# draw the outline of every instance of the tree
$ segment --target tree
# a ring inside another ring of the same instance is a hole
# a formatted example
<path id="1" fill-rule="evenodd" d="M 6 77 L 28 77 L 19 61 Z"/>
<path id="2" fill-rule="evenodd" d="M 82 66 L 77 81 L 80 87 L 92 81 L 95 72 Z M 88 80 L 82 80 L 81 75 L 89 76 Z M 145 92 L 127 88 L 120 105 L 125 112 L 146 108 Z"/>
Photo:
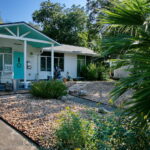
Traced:
<path id="1" fill-rule="evenodd" d="M 87 29 L 86 31 L 87 16 L 85 12 L 83 7 L 74 5 L 70 8 L 67 8 L 63 5 L 58 4 L 60 3 L 52 3 L 50 0 L 43 2 L 42 1 L 40 9 L 35 11 L 33 14 L 33 19 L 35 22 L 40 24 L 43 29 L 43 32 L 50 37 L 61 43 L 75 45 L 83 46 L 87 46 L 86 39 L 87 38 L 86 35 Z"/>
<path id="2" fill-rule="evenodd" d="M 39 25 L 32 22 L 28 22 L 28 24 L 38 30 L 42 30 L 41 29 Z"/>
<path id="3" fill-rule="evenodd" d="M 110 7 L 110 3 L 111 4 L 109 1 L 111 0 L 87 0 L 87 6 L 86 4 L 88 15 L 88 20 L 87 24 L 88 32 L 88 37 L 89 47 L 90 47 L 95 50 L 99 52 L 100 52 L 101 48 L 101 43 L 100 45 L 102 31 L 103 27 L 102 29 L 102 24 L 100 22 L 102 18 L 103 13 L 102 10 L 103 8 Z"/>
<path id="4" fill-rule="evenodd" d="M 117 53 L 121 60 L 117 65 L 118 67 L 125 66 L 129 65 L 130 76 L 119 81 L 116 87 L 112 92 L 112 99 L 115 100 L 121 96 L 125 92 L 129 89 L 133 89 L 133 94 L 127 109 L 128 115 L 131 115 L 133 119 L 137 123 L 142 125 L 142 127 L 146 127 L 150 122 L 150 17 L 149 19 L 150 13 L 150 4 L 149 0 L 125 0 L 119 1 L 119 0 L 112 3 L 113 7 L 106 9 L 102 12 L 106 15 L 104 15 L 102 20 L 104 25 L 107 25 L 107 32 L 115 31 L 111 38 L 106 35 L 105 39 L 103 41 L 104 54 L 108 56 L 112 55 Z"/>

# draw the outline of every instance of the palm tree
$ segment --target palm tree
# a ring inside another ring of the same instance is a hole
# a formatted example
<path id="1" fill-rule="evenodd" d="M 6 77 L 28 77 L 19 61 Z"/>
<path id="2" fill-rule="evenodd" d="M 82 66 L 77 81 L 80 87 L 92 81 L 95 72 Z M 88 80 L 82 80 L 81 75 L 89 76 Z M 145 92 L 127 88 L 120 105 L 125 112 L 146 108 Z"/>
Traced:
<path id="1" fill-rule="evenodd" d="M 128 106 L 127 111 L 139 125 L 139 123 L 144 127 L 149 124 L 150 120 L 150 0 L 116 0 L 112 2 L 113 7 L 103 10 L 104 14 L 103 23 L 107 28 L 103 42 L 104 55 L 111 56 L 116 55 L 122 59 L 118 62 L 117 67 L 126 66 L 126 65 L 130 66 L 129 71 L 131 72 L 129 77 L 122 79 L 118 82 L 116 88 L 112 91 L 111 95 L 113 100 L 117 99 L 125 92 L 130 89 L 133 89 L 133 94 Z"/>

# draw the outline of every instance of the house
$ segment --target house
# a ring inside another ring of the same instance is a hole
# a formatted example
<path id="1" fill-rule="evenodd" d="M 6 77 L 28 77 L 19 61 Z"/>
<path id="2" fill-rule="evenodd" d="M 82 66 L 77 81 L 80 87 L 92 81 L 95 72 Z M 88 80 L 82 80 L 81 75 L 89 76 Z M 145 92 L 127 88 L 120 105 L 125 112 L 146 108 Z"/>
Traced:
<path id="1" fill-rule="evenodd" d="M 54 40 L 50 38 L 28 24 L 24 22 L 16 22 L 14 23 L 0 24 L 0 83 L 12 83 L 13 80 L 19 80 L 23 83 L 25 88 L 29 87 L 28 86 L 28 81 L 46 79 L 49 77 L 54 78 L 54 70 L 57 65 L 61 68 L 62 74 L 65 77 L 68 71 L 72 78 L 77 78 L 80 73 L 81 66 L 91 60 L 91 58 L 98 55 L 91 50 L 86 48 L 74 46 L 66 45 L 62 45 Z"/>

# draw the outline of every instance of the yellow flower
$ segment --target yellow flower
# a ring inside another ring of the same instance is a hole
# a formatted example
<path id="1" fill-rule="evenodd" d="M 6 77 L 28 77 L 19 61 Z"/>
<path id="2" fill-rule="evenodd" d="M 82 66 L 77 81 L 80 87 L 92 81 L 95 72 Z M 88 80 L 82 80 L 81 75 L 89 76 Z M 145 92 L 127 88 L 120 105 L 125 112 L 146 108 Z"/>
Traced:
<path id="1" fill-rule="evenodd" d="M 73 150 L 81 150 L 81 148 L 76 148 Z"/>
<path id="2" fill-rule="evenodd" d="M 111 98 L 108 102 L 109 104 L 113 104 L 113 100 Z"/>

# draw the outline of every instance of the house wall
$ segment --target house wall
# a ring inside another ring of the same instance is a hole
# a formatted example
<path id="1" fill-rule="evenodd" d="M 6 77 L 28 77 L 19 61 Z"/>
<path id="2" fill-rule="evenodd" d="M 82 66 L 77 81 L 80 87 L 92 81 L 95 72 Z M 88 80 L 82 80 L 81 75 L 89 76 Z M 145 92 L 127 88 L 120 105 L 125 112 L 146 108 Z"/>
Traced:
<path id="1" fill-rule="evenodd" d="M 65 77 L 66 77 L 67 73 L 68 71 L 69 73 L 72 78 L 76 78 L 77 76 L 77 55 L 75 54 L 69 54 L 65 53 L 64 56 L 64 71 L 62 72 L 61 73 L 62 76 Z M 38 58 L 39 66 L 38 68 L 39 72 L 39 79 L 47 79 L 47 76 L 51 76 L 51 72 L 44 71 L 40 71 L 40 57 Z"/>
<path id="2" fill-rule="evenodd" d="M 38 71 L 37 60 L 39 56 L 40 52 L 41 49 L 32 47 L 33 46 L 28 45 L 27 48 L 27 61 L 30 61 L 31 63 L 32 68 L 31 69 L 27 69 L 27 80 L 32 80 L 36 79 L 37 73 Z M 0 47 L 11 47 L 12 49 L 12 59 L 13 57 L 13 52 L 15 51 L 19 52 L 23 52 L 24 47 L 23 45 L 23 41 L 13 40 L 8 39 L 4 39 L 0 38 Z M 10 83 L 12 82 L 13 74 L 14 73 L 5 73 L 7 72 L 3 73 L 2 77 L 1 78 L 1 82 L 4 83 L 8 82 Z M 13 59 L 12 60 L 13 62 Z"/>
<path id="3" fill-rule="evenodd" d="M 68 71 L 69 73 L 72 78 L 76 78 L 77 76 L 77 55 L 75 54 L 65 54 L 65 60 L 64 65 L 65 63 L 65 70 L 64 68 L 65 72 L 63 74 L 65 77 Z"/>
<path id="4" fill-rule="evenodd" d="M 47 79 L 47 76 L 51 76 L 51 72 L 41 71 L 40 70 L 40 57 L 41 49 L 39 48 L 35 48 L 29 45 L 27 45 L 27 61 L 29 61 L 31 65 L 31 69 L 28 69 L 27 67 L 27 80 L 46 79 Z M 72 78 L 76 78 L 77 76 L 77 55 L 75 54 L 70 54 L 65 53 L 64 56 L 64 72 L 62 72 L 62 76 L 65 78 L 68 71 L 69 73 Z M 13 57 L 13 52 L 15 51 L 19 52 L 23 52 L 24 46 L 23 41 L 13 40 L 8 39 L 4 39 L 0 38 L 0 47 L 11 47 L 12 49 L 12 59 Z M 0 82 L 4 83 L 8 82 L 10 83 L 12 82 L 13 74 L 14 73 L 3 73 L 2 77 Z"/>

